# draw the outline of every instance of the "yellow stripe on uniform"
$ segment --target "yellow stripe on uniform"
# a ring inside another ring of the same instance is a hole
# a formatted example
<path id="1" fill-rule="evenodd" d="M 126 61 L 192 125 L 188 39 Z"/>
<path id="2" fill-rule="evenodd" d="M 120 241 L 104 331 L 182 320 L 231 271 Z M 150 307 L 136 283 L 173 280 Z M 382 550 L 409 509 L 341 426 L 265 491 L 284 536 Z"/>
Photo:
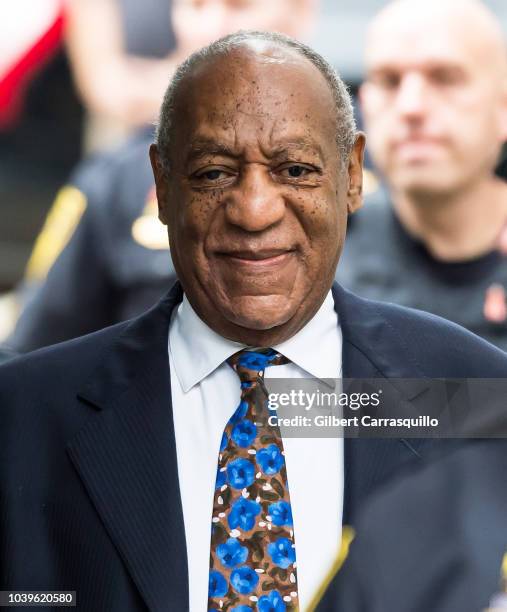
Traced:
<path id="1" fill-rule="evenodd" d="M 374 172 L 368 169 L 363 169 L 363 195 L 366 196 L 370 195 L 374 193 L 378 190 L 380 186 L 380 182 L 378 178 Z"/>
<path id="2" fill-rule="evenodd" d="M 135 242 L 148 249 L 157 250 L 168 250 L 169 248 L 167 229 L 158 218 L 158 205 L 154 186 L 150 191 L 147 198 L 145 207 L 141 215 L 134 222 L 131 229 L 132 236 Z"/>
<path id="3" fill-rule="evenodd" d="M 28 280 L 34 280 L 39 281 L 45 278 L 49 270 L 59 255 L 68 243 L 74 232 L 86 208 L 87 200 L 85 194 L 75 187 L 69 185 L 62 188 L 58 193 L 45 221 L 42 229 L 36 240 L 26 267 L 25 276 Z"/>
<path id="4" fill-rule="evenodd" d="M 500 612 L 505 611 L 504 601 L 507 596 L 507 552 L 503 557 L 501 567 L 500 592 L 492 596 L 490 603 L 490 606 L 481 612 Z"/>
<path id="5" fill-rule="evenodd" d="M 342 529 L 341 547 L 337 557 L 313 598 L 307 612 L 314 612 L 314 611 L 324 595 L 324 594 L 332 580 L 341 568 L 348 555 L 350 545 L 355 536 L 354 528 L 344 525 Z"/>

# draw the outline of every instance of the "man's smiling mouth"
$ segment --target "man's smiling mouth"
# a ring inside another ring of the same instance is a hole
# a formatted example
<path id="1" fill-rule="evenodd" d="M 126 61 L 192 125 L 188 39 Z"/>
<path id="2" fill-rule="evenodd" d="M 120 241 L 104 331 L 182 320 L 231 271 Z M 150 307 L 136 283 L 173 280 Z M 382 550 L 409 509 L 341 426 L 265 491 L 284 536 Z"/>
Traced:
<path id="1" fill-rule="evenodd" d="M 283 264 L 295 253 L 295 249 L 284 249 L 276 248 L 274 249 L 244 250 L 235 250 L 224 252 L 218 252 L 217 255 L 222 259 L 239 266 L 243 266 L 247 268 L 260 268 Z"/>

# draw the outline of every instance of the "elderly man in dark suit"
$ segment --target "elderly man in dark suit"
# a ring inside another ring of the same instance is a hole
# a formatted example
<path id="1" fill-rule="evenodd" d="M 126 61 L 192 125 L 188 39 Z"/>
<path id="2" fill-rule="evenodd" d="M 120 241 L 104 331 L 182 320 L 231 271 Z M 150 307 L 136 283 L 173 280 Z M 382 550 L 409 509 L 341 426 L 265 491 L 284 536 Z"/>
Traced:
<path id="1" fill-rule="evenodd" d="M 154 309 L 132 321 L 13 360 L 0 369 L 1 588 L 5 589 L 75 590 L 81 609 L 97 611 L 289 611 L 309 609 L 313 593 L 326 575 L 339 546 L 342 522 L 351 523 L 369 494 L 405 464 L 422 458 L 430 441 L 285 438 L 267 417 L 265 395 L 270 378 L 407 377 L 501 377 L 507 375 L 507 359 L 503 353 L 461 328 L 429 315 L 360 299 L 332 284 L 347 226 L 347 218 L 361 203 L 363 135 L 356 132 L 348 92 L 329 65 L 308 47 L 279 35 L 247 31 L 227 37 L 191 56 L 177 71 L 162 106 L 156 144 L 151 150 L 161 221 L 168 226 L 174 264 L 180 281 Z"/>

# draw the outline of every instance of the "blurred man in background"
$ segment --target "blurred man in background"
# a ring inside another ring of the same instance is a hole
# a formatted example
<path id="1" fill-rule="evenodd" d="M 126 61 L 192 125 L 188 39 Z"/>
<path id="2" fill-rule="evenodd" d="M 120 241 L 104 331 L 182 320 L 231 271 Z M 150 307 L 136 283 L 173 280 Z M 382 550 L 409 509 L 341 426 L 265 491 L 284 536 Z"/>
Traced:
<path id="1" fill-rule="evenodd" d="M 124 141 L 126 136 L 135 129 L 153 120 L 156 116 L 166 81 L 180 60 L 175 49 L 175 39 L 171 19 L 171 0 L 146 0 L 141 3 L 131 0 L 66 0 L 65 38 L 68 55 L 71 62 L 74 81 L 87 112 L 84 134 L 85 138 L 84 148 L 87 152 L 104 149 Z"/>
<path id="2" fill-rule="evenodd" d="M 149 0 L 141 3 L 135 0 L 68 0 L 66 38 L 76 83 L 90 116 L 88 147 L 97 148 L 156 118 L 167 80 L 180 62 L 196 49 L 228 32 L 252 26 L 264 30 L 278 29 L 291 35 L 304 36 L 307 29 L 311 28 L 314 16 L 313 1 L 300 0 L 273 2 L 268 0 Z"/>
<path id="3" fill-rule="evenodd" d="M 507 267 L 497 246 L 507 219 L 507 184 L 493 174 L 503 144 L 507 139 L 507 52 L 499 23 L 483 4 L 474 0 L 431 0 L 423 3 L 416 0 L 396 0 L 382 10 L 371 24 L 367 37 L 366 56 L 367 75 L 360 94 L 370 153 L 388 186 L 391 203 L 371 203 L 352 218 L 339 278 L 344 285 L 360 295 L 419 308 L 455 321 L 503 348 L 507 349 L 507 325 L 503 322 L 506 312 L 502 286 L 507 285 Z"/>
<path id="4" fill-rule="evenodd" d="M 88 333 L 138 314 L 150 307 L 175 281 L 174 269 L 168 259 L 166 234 L 158 220 L 153 178 L 147 155 L 148 148 L 153 139 L 152 128 L 144 128 L 119 150 L 84 162 L 76 170 L 69 185 L 62 190 L 35 247 L 27 267 L 27 282 L 33 285 L 41 285 L 27 305 L 7 345 L 18 351 L 24 352 Z M 281 0 L 275 4 L 267 0 L 250 0 L 239 2 L 232 0 L 174 0 L 171 16 L 177 45 L 174 57 L 180 59 L 205 43 L 242 28 L 262 29 L 282 32 L 303 40 L 309 36 L 317 17 L 319 4 L 317 0 Z M 166 83 L 171 74 L 166 72 L 164 78 Z"/>

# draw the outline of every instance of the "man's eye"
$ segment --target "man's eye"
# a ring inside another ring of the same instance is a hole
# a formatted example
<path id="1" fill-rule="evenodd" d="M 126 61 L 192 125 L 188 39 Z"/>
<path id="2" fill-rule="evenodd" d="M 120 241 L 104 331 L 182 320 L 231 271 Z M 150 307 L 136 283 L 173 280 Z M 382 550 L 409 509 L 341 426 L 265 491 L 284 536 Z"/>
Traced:
<path id="1" fill-rule="evenodd" d="M 455 70 L 442 68 L 443 69 L 435 69 L 430 75 L 431 79 L 434 83 L 438 85 L 449 86 L 455 85 L 460 83 L 464 81 L 464 76 L 459 70 Z"/>
<path id="2" fill-rule="evenodd" d="M 282 169 L 282 173 L 286 176 L 293 178 L 299 178 L 303 177 L 313 171 L 309 168 L 301 165 L 293 164 Z"/>
<path id="3" fill-rule="evenodd" d="M 204 187 L 209 186 L 219 186 L 227 184 L 234 179 L 235 172 L 227 168 L 217 167 L 209 167 L 196 171 L 191 177 L 196 185 L 200 185 Z"/>
<path id="4" fill-rule="evenodd" d="M 400 82 L 400 77 L 398 74 L 389 72 L 380 72 L 382 73 L 375 74 L 369 77 L 368 81 L 374 85 L 382 89 L 387 90 L 395 90 L 399 86 Z"/>
<path id="5" fill-rule="evenodd" d="M 216 181 L 220 179 L 220 178 L 224 178 L 226 174 L 223 170 L 216 169 L 212 169 L 198 174 L 195 176 L 198 178 L 207 180 L 212 181 Z"/>

